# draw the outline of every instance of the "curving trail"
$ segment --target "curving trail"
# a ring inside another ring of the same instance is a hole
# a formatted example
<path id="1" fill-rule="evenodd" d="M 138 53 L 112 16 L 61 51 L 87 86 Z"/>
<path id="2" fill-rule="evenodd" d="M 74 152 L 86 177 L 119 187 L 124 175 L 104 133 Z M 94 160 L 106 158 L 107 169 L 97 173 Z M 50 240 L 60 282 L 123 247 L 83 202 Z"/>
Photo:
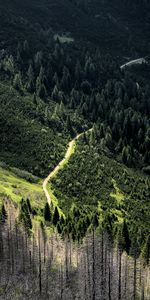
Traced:
<path id="1" fill-rule="evenodd" d="M 68 143 L 68 147 L 64 157 L 54 169 L 54 170 L 50 172 L 50 173 L 47 177 L 43 182 L 43 190 L 47 199 L 47 201 L 49 204 L 50 205 L 52 201 L 51 196 L 50 196 L 48 191 L 47 186 L 49 182 L 59 171 L 65 164 L 70 158 L 73 153 L 74 148 L 76 144 L 76 140 L 77 140 L 84 134 L 82 133 L 81 133 L 77 135 L 73 140 Z M 91 129 L 87 130 L 89 131 L 93 130 Z"/>
<path id="2" fill-rule="evenodd" d="M 65 164 L 70 158 L 73 153 L 74 148 L 76 144 L 76 140 L 78 140 L 83 133 L 81 133 L 77 135 L 73 140 L 69 142 L 67 150 L 64 157 L 54 169 L 47 177 L 43 182 L 43 190 L 47 199 L 47 201 L 49 204 L 50 205 L 52 201 L 51 196 L 50 196 L 48 191 L 47 186 L 49 182 L 59 171 Z M 125 67 L 130 66 L 136 64 L 148 63 L 147 62 L 145 58 L 140 58 L 138 59 L 132 60 L 120 66 L 120 69 L 124 69 Z M 88 130 L 86 131 L 91 131 L 92 129 L 92 128 Z"/>

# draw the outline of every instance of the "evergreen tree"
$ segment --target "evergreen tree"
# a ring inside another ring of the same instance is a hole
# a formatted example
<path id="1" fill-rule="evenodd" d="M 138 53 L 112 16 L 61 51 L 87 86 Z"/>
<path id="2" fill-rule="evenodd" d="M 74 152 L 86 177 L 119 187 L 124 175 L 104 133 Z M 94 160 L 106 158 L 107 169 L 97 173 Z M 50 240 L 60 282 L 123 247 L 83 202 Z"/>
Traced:
<path id="1" fill-rule="evenodd" d="M 23 88 L 21 74 L 20 72 L 16 74 L 13 81 L 13 85 L 15 89 L 21 92 L 22 90 L 23 92 Z"/>
<path id="2" fill-rule="evenodd" d="M 29 53 L 29 45 L 27 40 L 25 40 L 23 44 L 23 50 L 26 57 L 28 57 Z"/>
<path id="3" fill-rule="evenodd" d="M 26 230 L 29 235 L 30 235 L 30 231 L 32 228 L 32 222 L 30 214 L 29 207 L 27 203 L 27 201 L 26 201 L 23 199 L 22 198 L 21 204 L 20 215 L 20 219 L 23 223 Z"/>
<path id="4" fill-rule="evenodd" d="M 43 54 L 40 50 L 39 52 L 37 52 L 34 58 L 34 62 L 36 71 L 39 72 L 42 64 Z"/>
<path id="5" fill-rule="evenodd" d="M 106 145 L 111 151 L 113 148 L 113 143 L 111 133 L 107 132 L 105 138 Z"/>
<path id="6" fill-rule="evenodd" d="M 28 69 L 27 74 L 29 80 L 34 80 L 34 73 L 33 69 L 32 64 L 30 64 Z"/>
<path id="7" fill-rule="evenodd" d="M 54 212 L 53 218 L 53 222 L 54 226 L 56 226 L 60 219 L 60 218 L 57 206 L 56 205 Z"/>
<path id="8" fill-rule="evenodd" d="M 59 87 L 59 81 L 58 76 L 56 71 L 53 77 L 52 82 L 53 86 L 55 86 Z"/>
<path id="9" fill-rule="evenodd" d="M 123 247 L 125 249 L 128 254 L 129 254 L 131 244 L 131 240 L 130 240 L 128 228 L 125 219 L 124 221 L 122 230 L 123 240 L 124 238 Z"/>
<path id="10" fill-rule="evenodd" d="M 48 95 L 47 94 L 46 88 L 44 83 L 42 83 L 40 78 L 38 75 L 36 82 L 36 93 L 40 98 L 44 98 Z"/>
<path id="11" fill-rule="evenodd" d="M 26 88 L 29 93 L 33 93 L 35 90 L 34 81 L 33 80 L 29 80 L 27 83 Z"/>
<path id="12" fill-rule="evenodd" d="M 70 75 L 69 71 L 67 67 L 64 67 L 63 70 L 63 74 L 61 82 L 61 87 L 64 92 L 68 92 L 70 88 Z"/>
<path id="13" fill-rule="evenodd" d="M 145 265 L 148 265 L 150 260 L 150 235 L 148 235 L 148 238 L 147 236 L 146 241 L 143 247 L 142 252 L 142 256 L 144 260 Z"/>
<path id="14" fill-rule="evenodd" d="M 14 59 L 12 55 L 9 55 L 11 56 L 7 56 L 4 60 L 3 63 L 3 67 L 6 73 L 7 72 L 10 76 L 14 75 L 15 69 L 15 64 Z"/>
<path id="15" fill-rule="evenodd" d="M 132 160 L 131 147 L 130 146 L 125 146 L 122 151 L 122 159 L 123 163 L 129 166 L 130 168 L 132 164 Z"/>
<path id="16" fill-rule="evenodd" d="M 27 204 L 29 212 L 32 213 L 32 209 L 31 204 L 29 199 L 27 197 Z"/>
<path id="17" fill-rule="evenodd" d="M 40 67 L 39 78 L 41 83 L 44 83 L 45 81 L 45 71 L 43 67 L 43 66 Z"/>
<path id="18" fill-rule="evenodd" d="M 35 88 L 34 85 L 34 74 L 32 65 L 30 63 L 27 73 L 28 79 L 27 84 L 27 88 L 28 92 L 33 93 Z"/>
<path id="19" fill-rule="evenodd" d="M 22 57 L 23 49 L 21 43 L 20 45 L 20 41 L 17 46 L 17 60 L 18 64 L 22 64 Z"/>
<path id="20" fill-rule="evenodd" d="M 53 91 L 52 90 L 52 95 L 51 95 L 53 100 L 57 102 L 58 102 L 59 97 L 58 94 L 59 96 L 59 91 L 57 85 L 55 85 Z"/>
<path id="21" fill-rule="evenodd" d="M 50 207 L 48 203 L 45 204 L 44 213 L 44 217 L 45 221 L 51 222 L 51 216 Z"/>
<path id="22" fill-rule="evenodd" d="M 7 214 L 4 203 L 3 202 L 1 209 L 0 215 L 0 219 L 2 222 L 6 222 L 5 221 L 7 218 Z"/>
<path id="23" fill-rule="evenodd" d="M 98 216 L 97 213 L 95 213 L 92 220 L 92 224 L 95 230 L 98 226 L 99 224 Z"/>
<path id="24" fill-rule="evenodd" d="M 79 61 L 77 61 L 75 68 L 75 79 L 80 83 L 82 79 L 82 69 Z"/>
<path id="25" fill-rule="evenodd" d="M 84 93 L 89 95 L 91 92 L 91 83 L 90 85 L 89 81 L 86 80 L 82 82 L 81 85 L 81 89 L 82 89 Z"/>

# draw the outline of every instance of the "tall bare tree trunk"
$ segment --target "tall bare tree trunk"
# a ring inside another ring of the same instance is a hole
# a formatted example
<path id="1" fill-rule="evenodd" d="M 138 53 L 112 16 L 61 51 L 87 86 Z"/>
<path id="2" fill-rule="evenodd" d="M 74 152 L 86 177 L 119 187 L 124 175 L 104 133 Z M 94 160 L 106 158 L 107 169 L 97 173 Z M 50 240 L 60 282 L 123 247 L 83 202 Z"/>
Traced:
<path id="1" fill-rule="evenodd" d="M 65 266 L 66 278 L 66 282 L 67 282 L 69 278 L 69 274 L 68 259 L 68 238 L 66 235 L 65 242 Z"/>
<path id="2" fill-rule="evenodd" d="M 111 250 L 109 247 L 108 261 L 108 300 L 112 300 L 111 295 Z"/>
<path id="3" fill-rule="evenodd" d="M 122 270 L 122 260 L 121 262 L 122 252 L 120 248 L 119 251 L 119 267 L 118 282 L 118 300 L 121 300 L 121 284 Z"/>
<path id="4" fill-rule="evenodd" d="M 91 285 L 90 270 L 90 266 L 89 251 L 89 247 L 88 240 L 87 238 L 86 245 L 86 251 L 87 265 L 87 280 L 88 284 L 89 298 L 91 298 Z"/>
<path id="5" fill-rule="evenodd" d="M 95 231 L 93 228 L 92 237 L 92 300 L 95 300 Z"/>
<path id="6" fill-rule="evenodd" d="M 136 286 L 137 272 L 136 267 L 137 269 L 137 261 L 136 256 L 135 254 L 134 261 L 134 276 L 133 291 L 133 300 L 136 300 Z"/>
<path id="7" fill-rule="evenodd" d="M 101 299 L 103 300 L 104 298 L 104 234 L 102 231 L 101 242 Z"/>
<path id="8" fill-rule="evenodd" d="M 41 296 L 42 290 L 42 274 L 41 259 L 41 243 L 40 230 L 38 232 L 38 239 L 39 253 L 39 290 Z"/>

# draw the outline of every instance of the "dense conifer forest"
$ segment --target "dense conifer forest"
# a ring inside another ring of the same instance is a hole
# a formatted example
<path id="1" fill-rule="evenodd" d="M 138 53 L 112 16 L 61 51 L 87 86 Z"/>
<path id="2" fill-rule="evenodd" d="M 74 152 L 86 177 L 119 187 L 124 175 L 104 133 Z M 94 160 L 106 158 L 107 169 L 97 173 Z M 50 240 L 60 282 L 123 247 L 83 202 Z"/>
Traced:
<path id="1" fill-rule="evenodd" d="M 150 300 L 150 294 L 150 82 L 149 78 L 150 70 L 150 5 L 149 1 L 107 1 L 61 0 L 4 1 L 0 1 L 0 299 L 53 299 L 72 300 L 76 299 L 93 300 Z M 120 67 L 127 62 L 142 58 L 142 62 Z"/>

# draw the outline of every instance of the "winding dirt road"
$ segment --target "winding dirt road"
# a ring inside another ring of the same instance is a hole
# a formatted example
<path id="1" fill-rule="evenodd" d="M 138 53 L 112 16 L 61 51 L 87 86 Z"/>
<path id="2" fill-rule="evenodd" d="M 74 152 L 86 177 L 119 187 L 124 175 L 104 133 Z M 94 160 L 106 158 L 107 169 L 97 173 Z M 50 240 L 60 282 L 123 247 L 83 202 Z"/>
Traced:
<path id="1" fill-rule="evenodd" d="M 47 201 L 49 204 L 50 205 L 52 201 L 51 196 L 49 194 L 47 186 L 49 182 L 59 171 L 65 164 L 70 158 L 73 153 L 73 150 L 76 144 L 76 142 L 80 137 L 80 136 L 84 134 L 82 133 L 81 133 L 77 135 L 73 140 L 69 142 L 67 149 L 67 150 L 64 157 L 54 169 L 47 177 L 44 181 L 43 184 L 43 190 L 47 199 Z M 87 131 L 91 131 L 93 129 L 90 129 Z"/>

